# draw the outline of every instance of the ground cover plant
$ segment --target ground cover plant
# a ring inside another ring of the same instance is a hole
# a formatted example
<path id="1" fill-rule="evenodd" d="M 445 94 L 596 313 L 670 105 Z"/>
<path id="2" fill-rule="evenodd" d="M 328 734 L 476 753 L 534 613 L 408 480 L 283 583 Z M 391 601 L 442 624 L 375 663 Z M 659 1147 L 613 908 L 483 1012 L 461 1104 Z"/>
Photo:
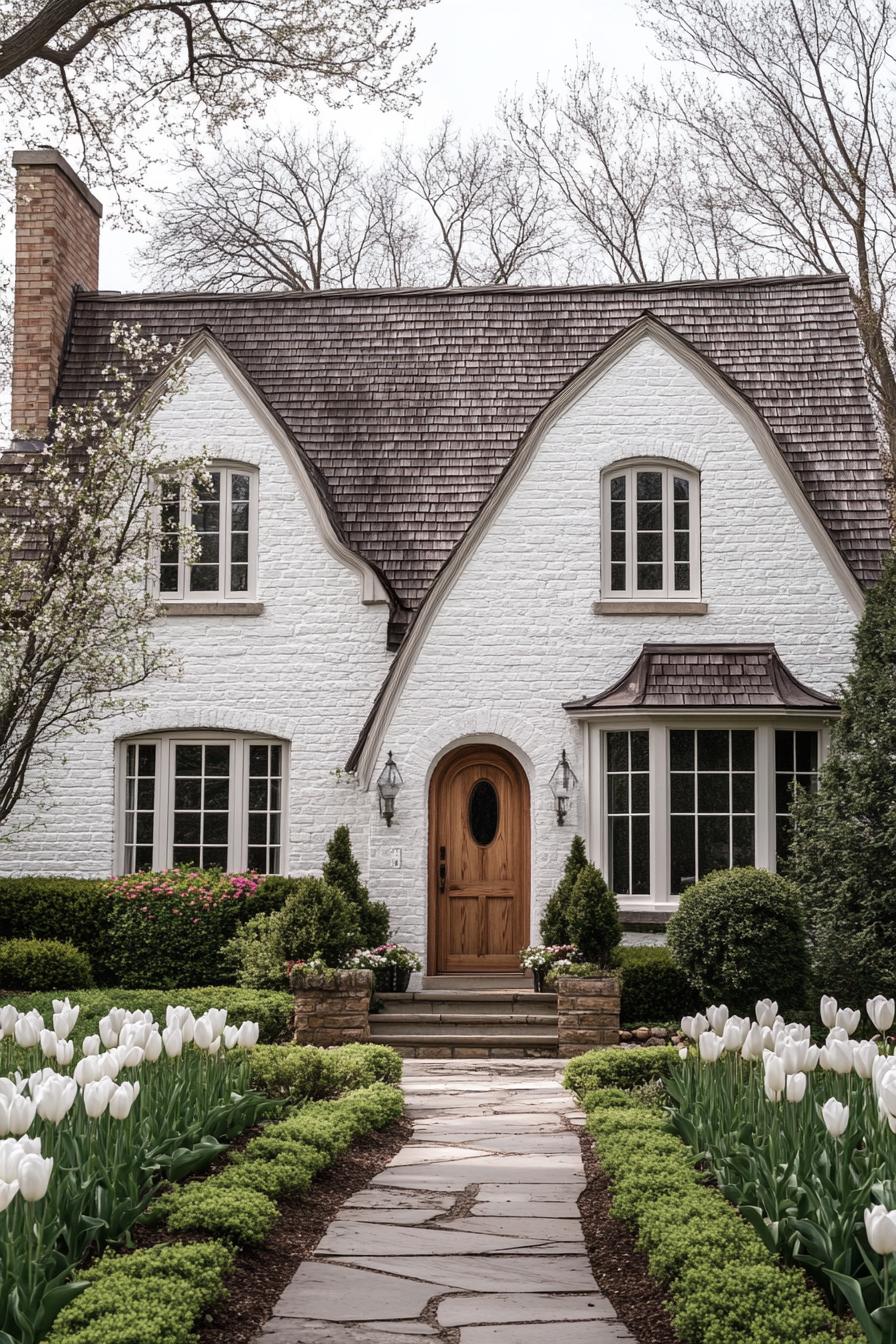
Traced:
<path id="1" fill-rule="evenodd" d="M 228 1024 L 226 1010 L 214 1007 L 198 1017 L 186 1007 L 169 1006 L 161 1024 L 148 1011 L 113 1008 L 99 1021 L 97 1034 L 83 1038 L 77 1053 L 72 1036 L 81 1013 L 67 999 L 54 1001 L 51 1020 L 9 1004 L 0 1009 L 0 1335 L 3 1344 L 30 1344 L 45 1337 L 58 1311 L 82 1290 L 71 1271 L 88 1255 L 123 1236 L 142 1212 L 163 1178 L 180 1179 L 211 1163 L 223 1150 L 225 1143 L 280 1104 L 249 1087 L 249 1055 L 259 1036 L 257 1023 Z"/>
<path id="2" fill-rule="evenodd" d="M 810 1023 L 786 1023 L 770 1000 L 757 1001 L 754 1019 L 730 1015 L 723 1005 L 682 1020 L 682 1028 L 695 1044 L 665 1077 L 672 1127 L 710 1168 L 721 1190 L 741 1211 L 768 1252 L 806 1271 L 837 1313 L 853 1315 L 870 1344 L 892 1344 L 896 1337 L 896 1060 L 887 1037 L 896 1017 L 894 1000 L 878 996 L 865 1002 L 867 1039 L 854 1039 L 863 1019 L 859 1009 L 840 1007 L 832 997 L 821 998 L 821 1020 L 828 1033 L 821 1046 L 813 1041 Z"/>

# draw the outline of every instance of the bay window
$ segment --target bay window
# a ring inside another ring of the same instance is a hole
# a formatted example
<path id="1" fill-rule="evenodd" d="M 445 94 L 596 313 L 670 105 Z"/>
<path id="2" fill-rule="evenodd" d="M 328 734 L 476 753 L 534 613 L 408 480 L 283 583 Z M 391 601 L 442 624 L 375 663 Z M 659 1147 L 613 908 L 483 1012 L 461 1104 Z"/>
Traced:
<path id="1" fill-rule="evenodd" d="M 282 871 L 285 797 L 286 746 L 282 743 L 239 734 L 183 732 L 132 740 L 121 745 L 120 835 L 118 867 L 124 872 L 164 868 L 183 864 L 236 871 L 248 868 L 265 874 Z"/>

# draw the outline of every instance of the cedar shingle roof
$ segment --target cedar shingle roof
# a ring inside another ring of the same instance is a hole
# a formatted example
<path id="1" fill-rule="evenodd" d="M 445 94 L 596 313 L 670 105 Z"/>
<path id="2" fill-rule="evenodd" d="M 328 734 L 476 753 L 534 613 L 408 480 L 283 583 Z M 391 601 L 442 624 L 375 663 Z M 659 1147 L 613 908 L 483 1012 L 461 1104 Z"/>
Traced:
<path id="1" fill-rule="evenodd" d="M 735 708 L 836 713 L 837 701 L 825 694 L 807 688 L 792 675 L 778 655 L 774 644 L 644 644 L 638 658 L 618 682 L 595 696 L 564 705 L 565 710 L 574 714 L 585 711 L 618 712 L 622 710 Z"/>
<path id="2" fill-rule="evenodd" d="M 488 495 L 532 419 L 603 346 L 647 310 L 671 327 L 726 374 L 764 417 L 801 486 L 860 582 L 876 579 L 888 541 L 888 510 L 873 419 L 864 383 L 861 351 L 846 281 L 838 276 L 794 279 L 579 288 L 359 291 L 257 295 L 78 295 L 58 394 L 63 403 L 89 398 L 102 384 L 112 322 L 137 322 L 176 343 L 207 327 L 238 361 L 319 470 L 334 520 L 349 544 L 384 574 L 399 599 L 398 626 L 405 624 Z"/>

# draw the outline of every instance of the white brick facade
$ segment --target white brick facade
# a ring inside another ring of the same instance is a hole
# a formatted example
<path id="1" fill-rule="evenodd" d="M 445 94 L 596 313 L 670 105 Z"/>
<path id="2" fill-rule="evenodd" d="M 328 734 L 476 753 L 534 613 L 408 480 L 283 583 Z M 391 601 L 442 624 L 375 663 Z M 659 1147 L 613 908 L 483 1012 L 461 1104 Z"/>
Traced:
<path id="1" fill-rule="evenodd" d="M 374 897 L 389 901 L 396 937 L 423 950 L 426 931 L 427 789 L 434 764 L 448 748 L 469 739 L 503 744 L 520 759 L 528 774 L 532 798 L 533 937 L 540 906 L 556 882 L 571 835 L 585 824 L 583 789 L 565 829 L 557 825 L 547 781 L 564 745 L 581 780 L 585 775 L 581 730 L 562 709 L 563 702 L 600 691 L 621 676 L 646 641 L 772 641 L 795 676 L 818 690 L 834 693 L 849 668 L 855 614 L 845 592 L 740 419 L 669 350 L 647 335 L 580 395 L 546 431 L 522 480 L 496 516 L 435 615 L 383 734 L 373 779 L 391 749 L 405 779 L 391 830 L 379 818 L 376 794 L 333 776 L 349 755 L 392 658 L 386 651 L 387 606 L 362 604 L 359 576 L 327 548 L 286 457 L 217 365 L 205 355 L 193 365 L 188 392 L 160 416 L 159 428 L 177 452 L 204 444 L 213 457 L 254 464 L 259 470 L 258 595 L 264 614 L 248 618 L 195 617 L 166 620 L 163 634 L 183 655 L 183 678 L 149 686 L 147 714 L 74 741 L 48 777 L 47 802 L 36 823 L 0 852 L 2 872 L 106 874 L 113 867 L 115 738 L 146 730 L 221 728 L 274 734 L 291 742 L 288 872 L 318 869 L 326 840 L 337 822 L 348 821 Z M 614 461 L 641 456 L 672 458 L 701 472 L 703 616 L 600 616 L 591 609 L 600 592 L 600 472 Z"/>

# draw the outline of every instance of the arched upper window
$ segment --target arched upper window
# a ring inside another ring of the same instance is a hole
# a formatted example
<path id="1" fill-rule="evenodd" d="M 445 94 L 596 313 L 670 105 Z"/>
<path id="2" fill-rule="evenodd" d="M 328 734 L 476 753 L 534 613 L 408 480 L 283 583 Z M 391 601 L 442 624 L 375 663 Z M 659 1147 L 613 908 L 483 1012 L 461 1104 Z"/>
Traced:
<path id="1" fill-rule="evenodd" d="M 188 495 L 175 481 L 162 482 L 161 491 L 161 529 L 163 538 L 159 558 L 159 596 L 164 601 L 248 600 L 255 596 L 258 477 L 254 468 L 239 464 L 212 464 L 207 475 L 197 486 L 197 497 L 191 516 Z M 197 544 L 192 557 L 185 554 L 180 538 L 181 531 L 191 524 Z"/>
<path id="2" fill-rule="evenodd" d="M 602 599 L 691 600 L 700 598 L 700 505 L 698 473 L 675 464 L 647 460 L 606 470 L 603 477 L 602 574 Z"/>
<path id="3" fill-rule="evenodd" d="M 264 873 L 280 873 L 283 868 L 288 746 L 279 740 L 245 734 L 211 731 L 184 731 L 143 736 L 118 744 L 118 870 L 124 872 L 166 868 L 183 864 L 237 871 L 249 869 Z"/>

